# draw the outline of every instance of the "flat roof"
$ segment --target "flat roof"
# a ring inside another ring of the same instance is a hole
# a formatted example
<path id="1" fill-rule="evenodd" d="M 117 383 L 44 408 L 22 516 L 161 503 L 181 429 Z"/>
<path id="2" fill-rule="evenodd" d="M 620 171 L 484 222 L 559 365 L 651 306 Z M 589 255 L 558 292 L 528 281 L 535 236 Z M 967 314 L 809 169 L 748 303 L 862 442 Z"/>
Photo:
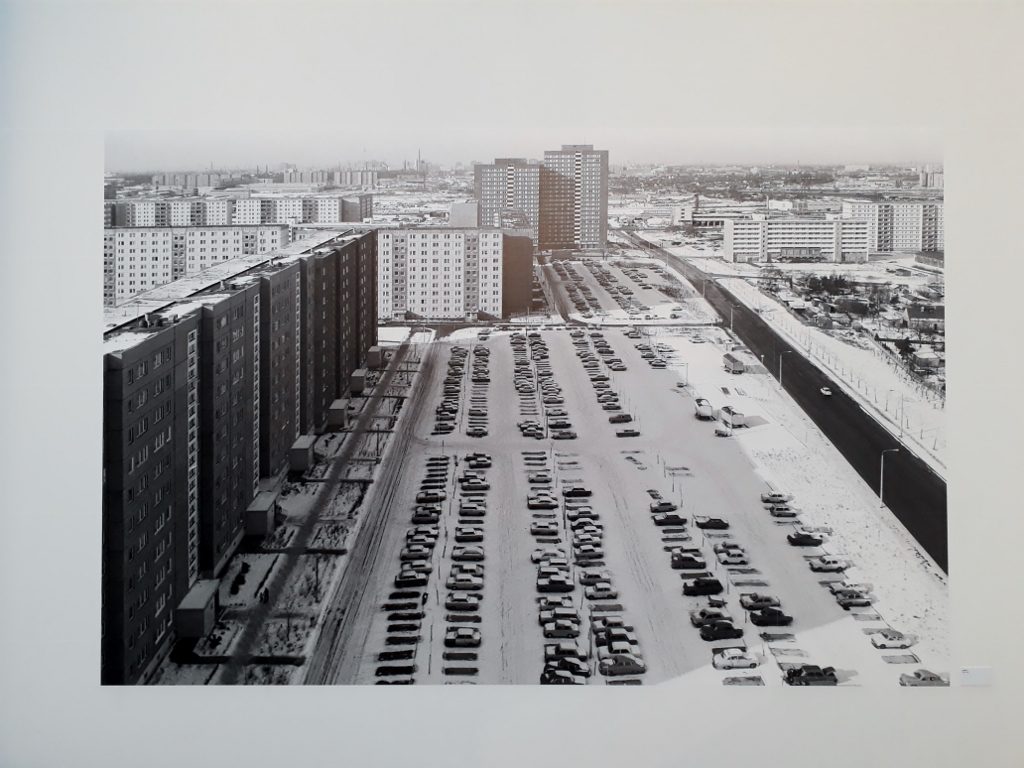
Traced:
<path id="1" fill-rule="evenodd" d="M 169 310 L 179 315 L 186 313 L 184 307 L 174 305 L 194 297 L 198 304 L 209 303 L 212 296 L 196 297 L 196 295 L 215 286 L 221 282 L 235 279 L 247 272 L 271 263 L 296 258 L 338 238 L 354 235 L 352 227 L 335 227 L 306 237 L 280 249 L 262 254 L 243 256 L 217 264 L 199 273 L 176 280 L 142 293 L 118 306 L 104 309 L 103 334 L 114 333 L 118 328 L 131 324 L 146 314 Z M 119 348 L 125 348 L 132 345 L 127 343 Z"/>
<path id="2" fill-rule="evenodd" d="M 218 580 L 210 579 L 198 580 L 187 593 L 178 606 L 178 610 L 204 610 L 217 593 L 219 589 L 220 584 Z"/>

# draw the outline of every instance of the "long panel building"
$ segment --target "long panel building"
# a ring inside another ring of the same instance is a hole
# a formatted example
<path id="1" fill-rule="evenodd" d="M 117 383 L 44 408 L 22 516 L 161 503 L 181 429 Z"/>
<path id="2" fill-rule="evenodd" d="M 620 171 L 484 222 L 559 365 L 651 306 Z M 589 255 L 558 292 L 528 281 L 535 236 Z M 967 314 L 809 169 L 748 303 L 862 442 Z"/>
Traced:
<path id="1" fill-rule="evenodd" d="M 132 227 L 206 226 L 319 223 L 329 224 L 361 222 L 373 216 L 373 195 L 368 193 L 287 195 L 257 194 L 243 197 L 139 198 L 104 202 L 104 221 L 116 226 Z"/>
<path id="2" fill-rule="evenodd" d="M 151 227 L 139 226 L 109 227 L 104 230 L 104 306 L 117 306 L 148 290 L 206 269 L 216 264 L 243 256 L 272 252 L 289 244 L 290 234 L 288 225 L 256 225 L 169 226 Z"/>
<path id="3" fill-rule="evenodd" d="M 144 681 L 177 637 L 203 636 L 216 613 L 217 580 L 246 532 L 246 513 L 263 482 L 272 482 L 286 470 L 289 450 L 300 435 L 323 430 L 331 402 L 346 394 L 353 369 L 365 365 L 368 348 L 377 342 L 375 232 L 320 234 L 269 254 L 244 256 L 144 293 L 133 306 L 105 310 L 103 352 L 104 388 L 102 638 L 101 681 L 119 685 Z"/>
<path id="4" fill-rule="evenodd" d="M 767 218 L 761 216 L 750 219 L 728 219 L 724 221 L 723 255 L 726 261 L 743 262 L 760 262 L 786 260 L 815 260 L 835 262 L 865 262 L 869 252 L 869 226 L 867 220 L 836 217 L 820 219 L 792 217 Z"/>
<path id="5" fill-rule="evenodd" d="M 848 200 L 843 202 L 843 216 L 866 219 L 869 223 L 869 247 L 872 253 L 909 252 L 944 252 L 944 204 L 940 201 L 878 201 Z"/>

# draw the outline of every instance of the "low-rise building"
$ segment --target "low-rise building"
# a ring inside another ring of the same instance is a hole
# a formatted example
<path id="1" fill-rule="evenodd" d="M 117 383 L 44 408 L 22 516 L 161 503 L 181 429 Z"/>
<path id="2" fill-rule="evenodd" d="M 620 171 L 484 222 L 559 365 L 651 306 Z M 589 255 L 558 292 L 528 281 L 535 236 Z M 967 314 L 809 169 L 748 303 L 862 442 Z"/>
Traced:
<path id="1" fill-rule="evenodd" d="M 944 305 L 910 304 L 905 311 L 905 320 L 909 328 L 937 332 L 944 332 Z"/>

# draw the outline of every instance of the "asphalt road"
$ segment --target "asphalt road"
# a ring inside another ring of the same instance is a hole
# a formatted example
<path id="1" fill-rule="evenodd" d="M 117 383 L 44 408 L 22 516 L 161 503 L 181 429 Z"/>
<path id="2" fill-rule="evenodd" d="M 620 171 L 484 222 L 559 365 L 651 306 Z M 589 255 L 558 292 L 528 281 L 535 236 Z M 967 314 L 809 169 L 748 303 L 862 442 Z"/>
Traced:
<path id="1" fill-rule="evenodd" d="M 732 329 L 755 356 L 762 357 L 768 370 L 778 377 L 781 353 L 782 383 L 784 388 L 875 492 L 879 489 L 882 450 L 900 447 L 899 441 L 866 412 L 829 377 L 794 349 L 780 336 L 758 315 L 713 281 L 707 280 L 705 298 L 726 322 L 732 321 Z M 902 448 L 899 452 L 886 454 L 884 502 L 941 569 L 948 573 L 948 548 L 946 483 L 909 450 Z M 698 287 L 706 278 L 701 272 L 680 258 L 639 238 L 627 233 L 634 243 L 679 270 Z M 828 385 L 834 393 L 830 398 L 822 396 L 819 389 Z"/>

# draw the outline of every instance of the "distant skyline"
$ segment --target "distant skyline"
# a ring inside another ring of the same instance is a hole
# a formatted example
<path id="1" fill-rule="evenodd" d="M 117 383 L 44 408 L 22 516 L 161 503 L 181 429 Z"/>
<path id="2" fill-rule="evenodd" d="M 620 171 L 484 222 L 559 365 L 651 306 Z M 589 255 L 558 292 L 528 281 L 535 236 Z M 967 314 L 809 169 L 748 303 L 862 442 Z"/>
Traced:
<path id="1" fill-rule="evenodd" d="M 505 144 L 497 140 L 492 130 L 482 130 L 483 138 L 466 138 L 462 145 L 435 136 L 390 138 L 386 141 L 370 130 L 365 136 L 340 137 L 322 132 L 310 132 L 144 131 L 117 131 L 106 134 L 105 172 L 134 173 L 165 171 L 199 171 L 211 168 L 244 168 L 291 163 L 301 167 L 333 167 L 381 160 L 398 169 L 406 162 L 414 163 L 418 155 L 425 161 L 449 167 L 457 163 L 490 162 L 497 157 L 522 157 L 542 159 L 545 150 L 558 149 L 562 144 L 581 143 L 609 150 L 611 165 L 846 165 L 915 165 L 943 162 L 939 141 L 922 128 L 902 126 L 897 130 L 874 128 L 768 127 L 754 130 L 746 126 L 730 129 L 709 127 L 679 135 L 675 143 L 660 132 L 647 142 L 613 136 L 603 142 L 599 136 L 561 136 L 540 144 L 510 137 Z"/>

